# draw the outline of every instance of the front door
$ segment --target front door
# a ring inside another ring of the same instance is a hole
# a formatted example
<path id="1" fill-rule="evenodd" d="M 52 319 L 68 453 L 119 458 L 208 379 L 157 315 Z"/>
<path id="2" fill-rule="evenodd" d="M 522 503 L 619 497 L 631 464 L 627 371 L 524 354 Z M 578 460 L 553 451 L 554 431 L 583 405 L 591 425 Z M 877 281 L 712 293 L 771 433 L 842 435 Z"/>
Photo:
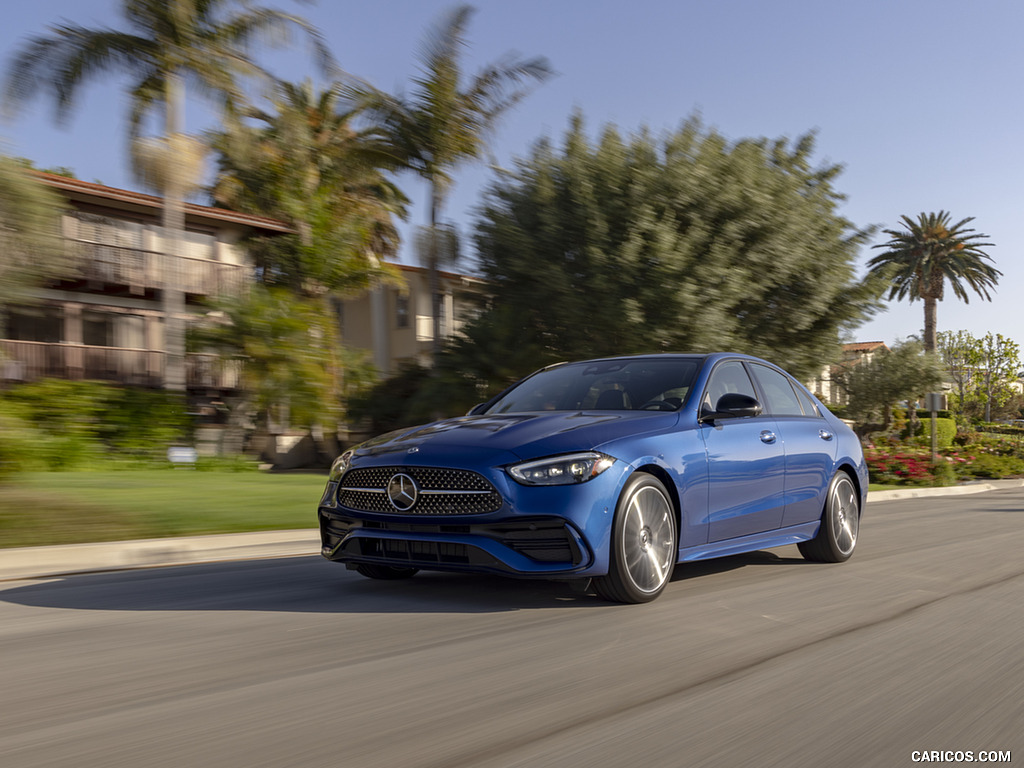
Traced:
<path id="1" fill-rule="evenodd" d="M 763 415 L 754 417 L 722 419 L 702 425 L 700 429 L 707 453 L 708 469 L 708 501 L 709 541 L 720 541 L 770 531 L 780 527 L 784 508 L 785 458 L 783 445 L 772 417 Z M 723 361 L 716 366 L 709 379 L 703 402 L 711 410 L 724 393 L 739 393 L 757 397 L 744 366 L 738 361 Z"/>

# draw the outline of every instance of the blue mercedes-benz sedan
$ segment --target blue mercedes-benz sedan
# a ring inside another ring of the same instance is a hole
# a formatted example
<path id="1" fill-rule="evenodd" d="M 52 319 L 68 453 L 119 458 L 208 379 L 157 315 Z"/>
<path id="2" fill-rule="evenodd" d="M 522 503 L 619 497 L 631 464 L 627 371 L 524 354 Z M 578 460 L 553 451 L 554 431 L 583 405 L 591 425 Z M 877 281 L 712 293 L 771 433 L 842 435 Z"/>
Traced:
<path id="1" fill-rule="evenodd" d="M 401 579 L 425 569 L 573 580 L 611 601 L 635 603 L 651 601 L 665 589 L 676 564 L 796 543 L 805 558 L 827 562 L 845 562 L 854 551 L 869 480 L 858 438 L 797 381 L 773 364 L 747 355 L 718 353 L 622 357 L 561 364 L 538 370 L 464 416 L 382 435 L 345 452 L 334 463 L 318 510 L 323 555 L 374 579 Z"/>

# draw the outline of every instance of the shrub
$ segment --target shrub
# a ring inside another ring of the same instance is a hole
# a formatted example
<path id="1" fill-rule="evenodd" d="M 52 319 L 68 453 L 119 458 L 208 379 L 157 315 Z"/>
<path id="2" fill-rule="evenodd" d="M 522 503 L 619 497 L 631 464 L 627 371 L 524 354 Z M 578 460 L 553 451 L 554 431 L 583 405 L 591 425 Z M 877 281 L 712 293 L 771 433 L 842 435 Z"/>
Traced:
<path id="1" fill-rule="evenodd" d="M 16 473 L 41 468 L 37 458 L 38 450 L 37 436 L 31 425 L 16 408 L 10 404 L 0 401 L 0 434 L 4 435 L 0 441 L 0 484 Z"/>
<path id="2" fill-rule="evenodd" d="M 199 471 L 248 472 L 254 472 L 259 470 L 259 461 L 243 455 L 226 455 L 224 456 L 198 456 L 194 468 Z"/>
<path id="3" fill-rule="evenodd" d="M 956 424 L 955 420 L 950 418 L 936 418 L 937 449 L 944 450 L 952 447 L 954 439 L 957 433 Z M 931 419 L 929 418 L 922 421 L 924 432 L 925 444 L 930 446 L 931 440 Z"/>
<path id="4" fill-rule="evenodd" d="M 930 457 L 922 453 L 910 451 L 902 451 L 891 453 L 876 449 L 864 451 L 869 470 L 871 483 L 888 484 L 931 485 L 932 481 Z"/>
<path id="5" fill-rule="evenodd" d="M 949 486 L 956 485 L 959 479 L 958 475 L 954 466 L 947 460 L 939 459 L 931 468 L 934 486 Z"/>
<path id="6" fill-rule="evenodd" d="M 996 479 L 1020 475 L 1024 475 L 1024 459 L 1013 456 L 983 453 L 978 455 L 965 467 L 970 476 L 977 478 L 989 478 Z"/>
<path id="7" fill-rule="evenodd" d="M 49 379 L 17 386 L 0 396 L 0 411 L 6 415 L 2 428 L 4 445 L 0 447 L 0 462 L 7 473 L 31 470 L 76 470 L 111 467 L 150 466 L 166 456 L 166 446 L 185 437 L 190 422 L 181 395 L 119 386 L 99 382 Z"/>

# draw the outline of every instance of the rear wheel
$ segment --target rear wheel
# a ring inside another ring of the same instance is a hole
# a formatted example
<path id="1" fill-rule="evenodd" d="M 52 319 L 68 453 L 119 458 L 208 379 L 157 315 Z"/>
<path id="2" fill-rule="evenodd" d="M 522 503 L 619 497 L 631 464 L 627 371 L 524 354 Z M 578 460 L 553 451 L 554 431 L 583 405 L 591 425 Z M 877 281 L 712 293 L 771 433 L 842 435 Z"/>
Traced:
<path id="1" fill-rule="evenodd" d="M 408 568 L 396 567 L 373 564 L 358 564 L 355 569 L 358 573 L 369 578 L 383 580 L 398 580 L 412 577 L 418 572 L 418 568 Z"/>
<path id="2" fill-rule="evenodd" d="M 799 550 L 806 559 L 821 562 L 842 562 L 848 560 L 853 553 L 858 538 L 860 510 L 858 494 L 849 475 L 843 471 L 838 471 L 830 484 L 818 532 L 814 539 L 798 544 Z"/>
<path id="3" fill-rule="evenodd" d="M 627 603 L 640 603 L 652 601 L 661 593 L 671 577 L 677 557 L 677 535 L 674 509 L 664 485 L 653 476 L 637 472 L 627 483 L 618 501 L 611 536 L 611 549 L 608 575 L 594 578 L 593 587 L 599 596 L 609 601 Z"/>

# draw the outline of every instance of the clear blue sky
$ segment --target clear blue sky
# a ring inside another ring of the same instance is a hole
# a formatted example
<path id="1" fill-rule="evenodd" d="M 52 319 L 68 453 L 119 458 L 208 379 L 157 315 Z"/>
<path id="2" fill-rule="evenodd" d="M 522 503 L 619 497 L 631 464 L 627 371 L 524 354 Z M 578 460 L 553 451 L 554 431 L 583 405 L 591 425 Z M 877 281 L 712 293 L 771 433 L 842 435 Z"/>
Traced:
<path id="1" fill-rule="evenodd" d="M 817 159 L 845 166 L 836 186 L 849 197 L 841 213 L 858 225 L 897 226 L 899 215 L 946 209 L 957 219 L 974 215 L 973 226 L 997 245 L 989 251 L 1004 274 L 991 304 L 976 297 L 967 306 L 950 296 L 939 305 L 939 330 L 998 331 L 1024 345 L 1024 263 L 1024 229 L 1018 225 L 1024 194 L 1024 145 L 1020 138 L 1024 104 L 1016 84 L 1024 66 L 1024 4 L 1014 0 L 981 0 L 970 5 L 949 0 L 723 0 L 716 2 L 661 0 L 477 0 L 464 64 L 471 72 L 508 51 L 546 56 L 558 74 L 530 96 L 500 125 L 494 148 L 499 163 L 508 164 L 542 135 L 560 140 L 573 109 L 581 109 L 593 136 L 608 121 L 627 133 L 645 125 L 657 133 L 674 128 L 695 111 L 729 138 L 795 136 L 817 131 Z M 83 179 L 133 188 L 127 168 L 125 81 L 108 78 L 85 88 L 67 127 L 55 127 L 51 101 L 38 98 L 16 121 L 0 126 L 7 153 L 29 157 L 42 167 L 69 166 Z M 407 87 L 425 29 L 452 3 L 431 0 L 320 1 L 311 5 L 278 0 L 264 4 L 300 13 L 321 29 L 343 68 L 387 90 Z M 91 27 L 122 26 L 118 0 L 37 0 L 6 4 L 0 38 L 5 64 L 24 38 L 63 18 Z M 897 303 L 855 332 L 856 340 L 894 341 L 921 332 L 922 304 Z M 448 211 L 467 235 L 478 195 L 491 176 L 485 167 L 461 171 Z M 262 58 L 276 74 L 292 80 L 314 75 L 311 61 L 297 49 Z M 405 176 L 401 183 L 413 197 L 412 223 L 425 223 L 422 182 Z M 213 116 L 197 102 L 189 102 L 189 129 L 210 127 Z"/>

